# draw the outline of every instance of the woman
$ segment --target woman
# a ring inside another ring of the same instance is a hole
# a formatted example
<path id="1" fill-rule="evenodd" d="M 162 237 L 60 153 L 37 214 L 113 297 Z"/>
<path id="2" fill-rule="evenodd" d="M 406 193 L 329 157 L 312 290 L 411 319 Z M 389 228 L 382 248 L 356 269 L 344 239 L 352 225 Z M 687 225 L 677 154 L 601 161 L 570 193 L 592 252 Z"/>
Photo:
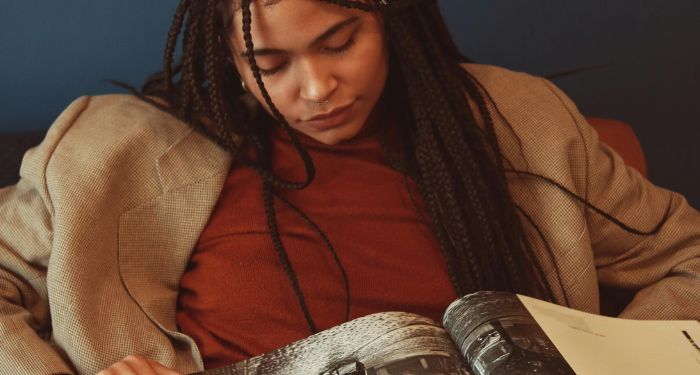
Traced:
<path id="1" fill-rule="evenodd" d="M 353 318 L 380 311 L 403 310 L 437 318 L 454 298 L 478 290 L 504 290 L 536 296 L 590 312 L 599 312 L 598 284 L 638 292 L 620 315 L 632 318 L 699 318 L 700 216 L 681 196 L 652 186 L 602 143 L 565 95 L 545 80 L 492 67 L 466 63 L 451 41 L 435 1 L 258 0 L 183 0 L 178 7 L 166 48 L 164 70 L 133 96 L 80 97 L 56 121 L 42 144 L 25 155 L 20 183 L 0 192 L 1 222 L 2 279 L 0 363 L 11 365 L 10 373 L 42 373 L 169 374 L 216 367 L 274 349 Z M 183 31 L 183 62 L 173 67 L 174 45 Z"/>

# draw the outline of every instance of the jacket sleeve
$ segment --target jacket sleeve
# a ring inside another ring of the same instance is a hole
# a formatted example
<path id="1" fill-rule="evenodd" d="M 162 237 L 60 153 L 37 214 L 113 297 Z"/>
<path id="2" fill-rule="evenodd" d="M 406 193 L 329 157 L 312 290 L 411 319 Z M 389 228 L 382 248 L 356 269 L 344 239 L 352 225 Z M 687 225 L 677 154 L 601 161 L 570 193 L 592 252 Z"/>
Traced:
<path id="1" fill-rule="evenodd" d="M 576 124 L 583 140 L 586 151 L 585 162 L 587 166 L 585 191 L 578 192 L 591 203 L 633 229 L 648 234 L 636 234 L 622 228 L 603 216 L 589 210 L 587 219 L 599 285 L 634 292 L 634 297 L 622 312 L 620 317 L 640 319 L 700 319 L 700 213 L 690 205 L 682 195 L 655 186 L 632 168 L 626 166 L 621 157 L 605 144 L 600 142 L 594 129 L 588 125 L 571 100 L 550 82 L 544 81 L 563 104 Z"/>
<path id="2" fill-rule="evenodd" d="M 25 154 L 20 171 L 21 179 L 16 185 L 0 189 L 0 374 L 56 374 L 73 373 L 69 361 L 65 359 L 60 349 L 51 343 L 52 332 L 47 284 L 47 271 L 50 260 L 52 244 L 54 207 L 46 181 L 46 170 L 50 168 L 52 154 L 65 132 L 86 106 L 90 98 L 80 98 L 74 102 L 62 113 L 51 127 L 42 143 Z"/>

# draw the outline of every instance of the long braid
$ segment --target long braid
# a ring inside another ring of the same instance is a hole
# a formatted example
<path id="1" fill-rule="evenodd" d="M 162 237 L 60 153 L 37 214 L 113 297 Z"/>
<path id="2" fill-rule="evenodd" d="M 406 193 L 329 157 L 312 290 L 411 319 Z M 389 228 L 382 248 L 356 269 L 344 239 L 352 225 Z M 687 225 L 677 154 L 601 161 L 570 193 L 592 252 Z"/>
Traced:
<path id="1" fill-rule="evenodd" d="M 472 148 L 484 147 L 478 143 L 472 145 L 468 143 L 466 148 L 460 145 L 459 139 L 462 132 L 470 127 L 461 126 L 455 115 L 467 115 L 466 111 L 469 107 L 464 105 L 459 95 L 464 90 L 462 86 L 449 79 L 449 70 L 457 68 L 454 62 L 437 53 L 434 49 L 438 44 L 431 33 L 424 34 L 429 51 L 420 56 L 436 56 L 428 60 L 423 58 L 425 65 L 433 65 L 432 71 L 437 72 L 436 79 L 427 81 L 429 97 L 437 95 L 439 90 L 445 91 L 445 87 L 438 87 L 438 82 L 444 82 L 448 93 L 446 100 L 432 101 L 435 113 L 441 113 L 445 122 L 438 127 L 442 132 L 442 136 L 450 153 L 450 163 L 454 165 L 458 176 L 462 176 L 462 185 L 457 188 L 466 192 L 469 203 L 468 210 L 462 214 L 467 215 L 471 212 L 483 228 L 491 229 L 479 232 L 488 247 L 505 249 L 504 258 L 507 268 L 511 269 L 515 267 L 515 262 L 508 256 L 509 242 L 499 233 L 508 233 L 500 226 L 501 220 L 490 220 L 487 216 L 497 215 L 500 210 L 495 210 L 492 199 L 485 199 L 478 197 L 488 195 L 491 188 L 477 182 L 489 179 L 483 174 L 498 168 L 491 160 L 483 157 L 479 161 L 479 155 L 485 152 L 473 152 Z M 477 253 L 482 262 L 488 263 L 491 269 L 497 269 L 503 265 L 493 262 L 496 258 Z M 519 285 L 521 280 L 515 278 L 510 286 L 505 279 L 504 287 L 511 288 L 515 285 Z M 485 275 L 484 282 L 492 285 L 496 282 Z M 414 22 L 427 27 L 422 16 Z M 466 142 L 474 138 L 478 134 L 467 134 Z M 488 210 L 494 214 L 487 214 Z M 500 272 L 492 275 L 501 275 Z M 482 168 L 481 164 L 487 165 Z"/>
<path id="2" fill-rule="evenodd" d="M 479 220 L 482 222 L 482 226 L 488 225 L 487 221 L 492 225 L 496 224 L 496 229 L 490 232 L 493 233 L 505 233 L 507 234 L 513 231 L 506 231 L 502 229 L 505 226 L 501 225 L 497 225 L 504 222 L 501 220 L 486 219 L 482 216 Z M 517 262 L 512 259 L 512 256 L 507 253 L 502 257 L 507 266 L 507 269 L 513 270 L 517 270 L 516 263 L 523 263 L 521 262 Z M 513 236 L 506 242 L 504 236 L 494 236 L 498 243 L 496 250 L 503 249 L 505 243 L 513 243 L 518 240 L 518 236 L 514 242 Z M 507 210 L 500 210 L 498 206 L 494 206 L 490 203 L 495 200 L 485 199 L 486 208 L 490 211 L 494 213 L 492 215 L 498 216 L 498 213 L 503 211 L 507 212 Z M 498 170 L 498 166 L 493 164 L 489 159 L 485 159 L 482 157 L 482 161 L 485 160 L 490 163 L 483 163 L 486 165 L 480 170 L 487 172 L 491 170 Z M 452 111 L 458 112 L 461 108 L 464 114 L 468 114 L 469 106 L 464 104 L 463 100 L 461 104 L 457 106 L 453 105 Z M 452 79 L 448 79 L 451 77 L 438 76 L 437 81 L 448 85 L 451 83 L 456 81 L 459 82 L 459 80 L 455 80 L 453 75 Z M 457 101 L 464 89 L 461 86 L 459 91 L 453 91 L 455 95 L 447 95 L 446 101 L 448 102 L 452 99 Z M 519 277 L 517 277 L 520 272 L 512 272 L 515 277 L 511 282 L 507 282 L 506 284 L 515 285 L 519 285 L 520 283 Z M 473 169 L 475 160 L 467 157 L 460 158 L 458 154 L 457 157 L 456 162 L 459 163 L 460 159 L 472 164 L 472 169 Z M 438 67 L 433 70 L 438 72 L 439 76 L 443 72 L 449 72 L 451 66 L 445 67 Z M 493 178 L 487 178 L 481 177 L 476 181 L 493 180 Z M 439 44 L 434 42 L 424 43 L 429 46 L 434 46 Z M 482 186 L 483 194 L 488 194 L 488 189 Z M 431 61 L 440 60 L 439 56 L 431 58 Z M 494 264 L 490 264 L 490 266 L 484 268 L 489 269 L 494 269 Z M 514 251 L 516 256 L 521 252 L 518 250 Z M 427 98 L 432 98 L 434 95 L 426 95 Z M 471 126 L 472 129 L 480 129 L 476 126 Z M 444 88 L 440 90 L 449 92 L 448 88 L 446 89 Z M 472 135 L 471 139 L 474 139 L 478 133 L 474 134 L 476 135 Z M 507 189 L 503 189 L 506 194 L 504 194 L 507 198 Z M 483 210 L 476 210 L 476 213 L 479 214 Z M 494 258 L 488 257 L 486 259 L 488 263 L 488 261 Z M 447 139 L 452 139 L 452 136 L 448 136 Z M 498 150 L 497 145 L 494 145 L 496 150 Z M 463 130 L 466 126 L 460 126 Z M 456 66 L 453 61 L 452 66 Z M 424 35 L 430 34 L 426 32 Z M 434 54 L 429 54 L 427 55 L 431 56 Z M 476 147 L 480 146 L 477 143 Z M 513 252 L 513 250 L 511 250 L 511 255 Z M 483 150 L 481 153 L 483 156 Z M 502 185 L 505 185 L 504 181 Z M 471 199 L 473 201 L 473 195 Z M 504 274 L 503 272 L 498 274 Z M 513 217 L 512 213 L 510 216 Z M 452 55 L 457 55 L 456 53 Z M 467 116 L 467 121 L 469 118 Z M 489 126 L 487 123 L 487 127 Z M 479 185 L 477 182 L 477 186 Z M 429 12 L 426 13 L 430 14 Z"/>
<path id="3" fill-rule="evenodd" d="M 312 161 L 307 151 L 301 147 L 298 138 L 289 125 L 284 117 L 275 106 L 266 89 L 262 80 L 262 77 L 253 52 L 254 46 L 251 34 L 251 21 L 250 0 L 242 0 L 242 12 L 243 16 L 242 25 L 243 34 L 246 48 L 246 55 L 255 79 L 263 97 L 271 111 L 274 117 L 282 126 L 292 141 L 294 147 L 301 156 L 306 174 L 306 178 L 302 183 L 290 184 L 275 184 L 286 189 L 302 189 L 309 185 L 315 176 L 315 170 Z"/>
<path id="4" fill-rule="evenodd" d="M 251 21 L 250 0 L 242 0 L 242 27 L 246 49 L 247 58 L 262 95 L 274 116 L 281 124 L 292 140 L 294 147 L 301 155 L 306 173 L 306 178 L 304 182 L 290 188 L 302 189 L 310 184 L 314 177 L 315 170 L 308 152 L 302 148 L 296 136 L 291 130 L 283 115 L 277 109 L 264 86 L 259 68 L 256 63 L 253 51 L 254 47 L 251 34 Z M 276 212 L 274 208 L 273 193 L 273 187 L 269 181 L 264 181 L 263 188 L 264 208 L 274 247 L 290 282 L 311 333 L 317 333 L 317 328 L 308 308 L 304 294 L 300 287 L 294 270 L 291 264 L 286 250 L 281 240 L 277 225 Z M 271 156 L 267 154 L 265 158 Z"/>
<path id="5" fill-rule="evenodd" d="M 435 113 L 443 122 L 439 124 L 434 124 L 433 127 L 438 134 L 442 144 L 444 163 L 451 166 L 456 173 L 450 173 L 450 175 L 461 176 L 461 184 L 454 180 L 453 188 L 445 194 L 450 198 L 449 205 L 451 211 L 448 215 L 457 223 L 455 231 L 460 234 L 459 241 L 464 249 L 470 249 L 472 245 L 469 236 L 466 223 L 471 219 L 464 211 L 471 212 L 476 220 L 480 223 L 482 227 L 487 227 L 488 221 L 484 212 L 484 208 L 479 197 L 476 180 L 481 180 L 478 168 L 473 159 L 473 153 L 470 148 L 461 147 L 459 140 L 459 129 L 457 120 L 451 114 L 445 101 L 436 101 L 432 100 L 427 103 L 431 113 Z M 437 95 L 440 89 L 437 85 L 438 79 L 429 73 L 430 79 L 425 80 L 426 84 L 421 89 L 430 97 Z M 488 247 L 495 248 L 494 241 L 489 230 L 473 233 L 470 236 L 482 235 Z M 475 258 L 470 256 L 469 261 L 470 271 L 475 274 L 475 279 L 481 279 L 480 269 Z M 466 194 L 465 204 L 461 204 L 453 192 L 462 189 Z M 424 58 L 425 54 L 421 53 L 417 57 L 421 59 L 413 63 L 424 63 L 424 69 L 429 65 L 427 59 Z M 495 258 L 486 256 L 486 260 Z M 493 283 L 485 279 L 486 284 Z M 443 178 L 450 177 L 443 174 Z M 489 277 L 488 273 L 483 277 Z M 472 177 L 475 173 L 477 177 Z"/>
<path id="6" fill-rule="evenodd" d="M 504 261 L 507 263 L 509 263 L 510 269 L 514 269 L 513 268 L 515 262 L 509 259 L 512 258 L 506 254 Z M 498 248 L 503 248 L 503 243 L 505 243 L 502 237 L 496 237 L 496 239 L 501 245 L 498 246 Z M 443 135 L 441 139 L 446 139 L 450 140 L 456 138 L 452 135 L 453 136 L 447 136 Z M 410 79 L 413 81 L 420 80 L 420 78 L 416 77 L 414 77 L 408 78 L 408 74 L 406 79 Z M 495 265 L 491 264 L 490 263 L 489 267 L 482 267 L 480 268 L 490 269 L 494 269 L 493 266 Z M 437 79 L 437 81 L 442 82 L 452 82 L 449 80 L 441 79 Z M 481 215 L 481 217 L 480 221 L 484 224 L 487 220 L 485 220 L 483 215 Z M 432 95 L 424 95 L 424 98 L 432 98 L 436 96 L 431 94 Z M 438 69 L 433 69 L 433 71 L 437 70 L 439 72 L 445 71 L 449 69 L 442 69 L 436 68 Z M 517 279 L 512 283 L 506 283 L 512 285 L 514 285 L 512 284 L 518 285 L 519 283 Z M 457 92 L 454 96 L 455 98 L 459 98 L 461 92 Z M 439 118 L 442 122 L 443 118 L 443 117 L 434 115 L 434 118 Z M 432 81 L 436 81 L 435 77 L 431 77 L 430 80 Z M 453 122 L 448 118 L 443 121 L 449 122 Z M 456 158 L 458 159 L 455 159 L 457 163 L 460 163 L 460 158 Z M 475 195 L 471 194 L 471 200 L 474 201 L 474 196 Z M 463 102 L 461 108 L 465 108 L 466 107 Z M 467 182 L 467 187 L 473 184 Z M 434 45 L 437 43 L 431 43 L 433 44 L 428 43 L 428 45 Z M 478 210 L 475 212 L 483 212 L 483 210 Z M 461 151 L 459 155 L 464 156 L 464 155 Z M 401 32 L 396 32 L 396 34 L 401 34 Z M 425 90 L 421 88 L 420 88 L 416 90 Z M 488 260 L 486 261 L 490 260 L 490 257 L 485 259 Z M 452 97 L 448 96 L 448 100 Z M 415 107 L 415 103 L 411 105 Z M 479 179 L 479 180 L 483 180 L 483 177 Z M 502 232 L 499 230 L 495 231 L 498 232 Z M 403 60 L 405 61 L 409 58 L 407 58 Z M 413 23 L 416 20 L 412 20 Z M 408 60 L 412 62 L 414 61 L 412 60 Z M 441 126 L 444 125 L 441 122 Z M 460 127 L 464 129 L 464 126 Z M 485 202 L 488 203 L 488 200 Z M 490 221 L 494 222 L 492 221 L 494 220 L 489 220 Z M 469 160 L 467 157 L 467 161 Z M 453 163 L 452 161 L 449 163 Z M 472 212 L 473 214 L 473 211 L 469 211 Z M 493 211 L 493 209 L 490 210 Z M 498 211 L 495 212 L 498 213 Z M 473 166 L 473 161 L 472 164 Z M 487 282 L 490 283 L 492 282 Z"/>
<path id="7" fill-rule="evenodd" d="M 184 51 L 183 58 L 182 78 L 184 85 L 184 89 L 182 92 L 182 103 L 181 108 L 185 111 L 181 114 L 186 118 L 190 118 L 193 114 L 204 110 L 204 103 L 201 92 L 202 88 L 198 83 L 202 81 L 201 65 L 195 64 L 196 59 L 201 55 L 201 51 L 194 47 L 201 43 L 201 26 L 204 13 L 204 2 L 200 1 L 192 1 L 190 6 L 188 15 L 185 26 L 185 33 L 183 41 L 183 47 Z"/>
<path id="8" fill-rule="evenodd" d="M 184 0 L 179 3 L 174 16 L 171 27 L 168 33 L 163 63 L 164 68 L 163 73 L 164 73 L 165 91 L 168 92 L 173 92 L 173 59 L 178 37 L 181 31 L 185 15 L 188 9 L 191 0 Z"/>
<path id="9" fill-rule="evenodd" d="M 304 294 L 299 285 L 298 279 L 290 261 L 281 239 L 276 217 L 276 210 L 274 209 L 273 192 L 272 187 L 268 182 L 263 182 L 263 198 L 265 211 L 268 225 L 273 243 L 274 248 L 281 262 L 288 279 L 296 296 L 305 319 L 312 334 L 319 332 L 308 307 Z"/>
<path id="10" fill-rule="evenodd" d="M 439 203 L 439 196 L 441 196 L 443 185 L 431 175 L 424 176 L 421 170 L 421 176 L 416 181 L 421 195 L 425 201 L 428 213 L 433 219 L 433 229 L 435 233 L 442 252 L 447 261 L 447 268 L 455 290 L 461 295 L 471 288 L 465 288 L 463 280 L 465 273 L 456 271 L 454 262 L 448 261 L 455 258 L 454 248 L 451 243 L 445 226 L 451 224 L 437 221 L 433 218 L 441 216 L 442 209 Z M 439 147 L 432 130 L 427 126 L 415 126 L 415 136 L 417 140 L 415 144 L 415 156 L 420 169 L 440 170 L 443 166 L 439 163 L 438 158 L 434 151 Z M 419 98 L 423 95 L 415 90 L 407 89 L 410 103 L 416 103 L 412 107 L 416 124 L 429 123 L 430 115 Z M 393 41 L 397 46 L 397 58 L 403 61 L 410 61 L 413 57 L 411 53 L 410 39 L 399 38 Z M 395 34 L 399 35 L 406 30 L 401 28 L 401 20 L 386 20 L 390 26 L 394 21 L 398 30 Z M 412 76 L 416 73 L 406 64 L 402 65 L 404 75 Z M 394 35 L 390 35 L 393 40 Z"/>
<path id="11" fill-rule="evenodd" d="M 229 117 L 224 109 L 225 105 L 223 99 L 220 86 L 223 81 L 223 76 L 221 58 L 221 50 L 224 45 L 218 32 L 220 26 L 216 23 L 221 22 L 217 7 L 218 0 L 207 0 L 206 10 L 207 14 L 205 18 L 205 69 L 208 85 L 209 117 L 213 119 L 217 125 L 219 130 L 219 134 L 223 139 L 228 140 L 231 138 L 230 128 L 226 125 L 230 121 Z"/>
<path id="12" fill-rule="evenodd" d="M 465 233 L 463 218 L 458 209 L 459 204 L 454 193 L 455 189 L 449 178 L 453 175 L 450 171 L 450 163 L 445 163 L 443 152 L 435 152 L 439 150 L 445 151 L 441 139 L 437 134 L 438 129 L 434 127 L 431 120 L 432 115 L 442 119 L 444 114 L 434 112 L 435 108 L 429 108 L 433 104 L 424 99 L 414 99 L 415 104 L 413 108 L 418 109 L 427 106 L 426 110 L 431 116 L 416 116 L 417 138 L 416 149 L 422 176 L 427 179 L 426 183 L 439 189 L 438 194 L 444 202 L 440 211 L 433 211 L 440 216 L 454 218 L 454 220 L 444 220 L 452 233 L 462 233 L 458 240 L 454 237 L 453 243 L 462 242 L 464 246 L 470 247 L 470 242 Z M 414 64 L 425 63 L 425 59 L 416 45 L 412 43 L 413 38 L 398 39 L 396 43 L 411 43 L 411 46 L 401 46 L 404 51 L 415 51 L 410 54 L 399 58 L 411 61 L 411 64 L 403 64 L 407 69 Z M 459 253 L 455 253 L 453 248 L 452 257 L 463 264 L 462 273 L 472 274 L 477 281 L 480 272 L 474 261 L 473 257 L 465 257 Z M 415 83 L 409 92 L 415 91 L 413 98 L 429 98 L 436 93 L 430 92 L 425 96 L 426 84 L 419 85 Z M 420 67 L 406 71 L 406 75 L 416 78 L 429 73 L 423 65 L 422 71 Z M 394 24 L 397 29 L 396 34 L 404 34 L 411 31 L 402 24 L 403 20 L 397 20 Z M 413 81 L 424 82 L 434 82 L 434 77 L 430 76 L 425 79 Z M 473 185 L 467 187 L 473 190 Z M 470 289 L 477 287 L 477 285 L 473 285 Z M 460 289 L 466 287 L 461 285 Z"/>
<path id="13" fill-rule="evenodd" d="M 441 222 L 434 219 L 440 216 L 441 212 L 439 193 L 440 186 L 439 182 L 432 179 L 432 176 L 422 176 L 416 181 L 419 191 L 425 202 L 427 211 L 432 219 L 433 229 L 436 235 L 441 250 L 445 259 L 450 278 L 458 295 L 462 295 L 473 288 L 476 284 L 475 276 L 470 272 L 465 275 L 472 278 L 471 288 L 465 286 L 463 280 L 465 273 L 459 272 L 455 269 L 456 265 L 454 261 L 456 255 L 445 226 L 446 225 Z M 438 166 L 430 147 L 437 147 L 437 143 L 432 143 L 434 140 L 429 137 L 430 133 L 430 129 L 425 129 L 417 131 L 417 137 L 421 137 L 422 141 L 416 143 L 415 155 L 419 168 L 426 167 Z M 427 121 L 428 115 L 421 105 L 413 108 L 416 123 Z M 412 94 L 410 97 L 415 100 Z M 462 264 L 461 270 L 465 267 Z"/>
<path id="14" fill-rule="evenodd" d="M 391 167 L 402 174 L 406 189 L 416 213 L 432 230 L 436 237 L 443 256 L 446 260 L 455 258 L 455 254 L 443 227 L 433 220 L 424 216 L 424 212 L 419 206 L 410 187 L 409 178 L 415 181 L 418 192 L 425 202 L 431 202 L 426 205 L 426 210 L 430 216 L 435 217 L 439 214 L 436 210 L 439 192 L 435 187 L 440 185 L 425 178 L 421 179 L 417 178 L 418 173 L 414 165 L 418 164 L 417 159 L 423 160 L 421 164 L 433 162 L 432 155 L 425 147 L 414 147 L 413 140 L 418 138 L 414 127 L 406 127 L 399 140 L 402 151 L 403 163 L 392 156 L 384 140 L 380 137 L 380 144 Z M 394 107 L 399 107 L 403 104 L 402 100 L 419 101 L 415 96 L 415 91 L 408 91 L 404 81 L 400 79 L 401 73 L 396 69 L 390 71 L 387 83 L 389 90 L 396 94 L 390 98 Z M 466 276 L 470 278 L 469 285 L 476 285 L 471 273 L 457 272 L 454 261 L 446 261 L 448 275 L 457 293 L 461 295 L 467 289 L 463 288 L 464 282 L 460 279 Z M 414 107 L 413 119 L 417 122 L 427 122 L 428 115 L 421 105 Z M 411 59 L 408 55 L 400 53 L 405 49 L 399 49 L 399 53 L 391 51 L 391 59 Z M 397 121 L 408 122 L 412 120 L 400 112 L 395 115 Z M 421 126 L 421 130 L 427 129 Z"/>
<path id="15" fill-rule="evenodd" d="M 345 292 L 345 321 L 349 321 L 350 309 L 350 287 L 347 273 L 342 265 L 342 263 L 335 249 L 330 240 L 320 227 L 299 208 L 282 195 L 276 194 L 280 201 L 296 213 L 312 228 L 325 244 L 341 274 L 342 279 Z"/>

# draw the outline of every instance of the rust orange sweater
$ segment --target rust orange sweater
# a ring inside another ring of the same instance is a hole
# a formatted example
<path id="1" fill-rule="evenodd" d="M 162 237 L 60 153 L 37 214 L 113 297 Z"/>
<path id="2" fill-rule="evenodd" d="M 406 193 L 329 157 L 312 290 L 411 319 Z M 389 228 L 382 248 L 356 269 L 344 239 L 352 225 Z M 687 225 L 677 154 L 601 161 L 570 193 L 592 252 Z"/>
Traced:
<path id="1" fill-rule="evenodd" d="M 375 134 L 369 134 L 345 143 L 329 147 L 302 135 L 301 141 L 309 151 L 316 167 L 316 178 L 309 187 L 300 191 L 284 191 L 285 196 L 320 226 L 334 246 L 349 278 L 351 302 L 350 319 L 382 311 L 407 311 L 424 315 L 439 321 L 444 310 L 456 297 L 436 240 L 412 204 L 402 176 L 387 165 Z M 234 165 L 207 226 L 200 237 L 180 286 L 177 315 L 178 327 L 197 342 L 207 368 L 218 367 L 272 350 L 308 336 L 310 332 L 300 307 L 269 236 L 262 200 L 261 180 L 252 170 Z M 282 239 L 314 320 L 320 331 L 344 322 L 345 296 L 341 275 L 330 253 L 316 233 L 296 214 L 276 199 L 275 204 Z M 287 136 L 278 132 L 273 138 L 274 152 L 273 166 L 277 174 L 293 180 L 302 180 L 304 175 L 302 164 Z"/>

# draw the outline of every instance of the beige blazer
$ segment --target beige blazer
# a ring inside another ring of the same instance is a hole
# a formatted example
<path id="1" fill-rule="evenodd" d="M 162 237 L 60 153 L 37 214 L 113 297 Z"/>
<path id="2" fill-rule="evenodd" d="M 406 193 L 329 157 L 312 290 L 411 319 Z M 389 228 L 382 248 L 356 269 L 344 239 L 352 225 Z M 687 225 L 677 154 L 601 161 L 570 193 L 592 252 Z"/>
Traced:
<path id="1" fill-rule="evenodd" d="M 177 331 L 175 312 L 179 283 L 194 246 L 220 194 L 232 160 L 228 153 L 183 123 L 129 96 L 112 95 L 78 98 L 57 118 L 42 143 L 25 154 L 19 184 L 0 190 L 0 374 L 95 373 L 129 354 L 138 353 L 184 372 L 200 371 L 204 365 L 193 339 Z M 552 185 L 533 178 L 508 176 L 514 199 L 542 230 L 553 251 L 547 252 L 535 230 L 525 224 L 561 303 L 567 300 L 572 307 L 594 313 L 599 311 L 599 284 L 638 291 L 621 316 L 633 318 L 700 318 L 700 214 L 679 195 L 656 187 L 625 166 L 619 156 L 599 140 L 569 99 L 550 83 L 542 79 L 489 66 L 466 65 L 493 97 L 492 113 L 503 152 L 515 167 L 549 176 L 636 229 L 650 230 L 671 206 L 666 223 L 654 237 L 630 234 L 585 208 Z"/>

